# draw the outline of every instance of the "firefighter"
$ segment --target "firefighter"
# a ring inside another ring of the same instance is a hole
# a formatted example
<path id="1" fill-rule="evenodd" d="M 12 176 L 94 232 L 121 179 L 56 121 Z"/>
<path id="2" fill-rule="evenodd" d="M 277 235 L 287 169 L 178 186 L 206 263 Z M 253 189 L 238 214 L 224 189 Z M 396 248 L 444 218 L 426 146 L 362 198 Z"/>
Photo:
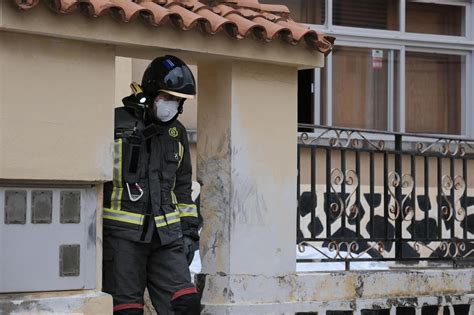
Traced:
<path id="1" fill-rule="evenodd" d="M 144 290 L 148 289 L 153 306 L 160 315 L 173 314 L 200 315 L 200 299 L 190 277 L 189 266 L 198 247 L 198 211 L 191 198 L 191 180 L 192 170 L 186 130 L 177 118 L 182 111 L 185 100 L 194 97 L 196 93 L 195 80 L 188 66 L 178 58 L 168 55 L 154 59 L 144 72 L 141 87 L 136 84 L 131 88 L 135 93 L 123 99 L 124 106 L 115 110 L 115 136 L 113 181 L 104 185 L 104 197 L 103 220 L 104 227 L 103 250 L 103 290 L 113 296 L 114 314 L 143 314 Z"/>

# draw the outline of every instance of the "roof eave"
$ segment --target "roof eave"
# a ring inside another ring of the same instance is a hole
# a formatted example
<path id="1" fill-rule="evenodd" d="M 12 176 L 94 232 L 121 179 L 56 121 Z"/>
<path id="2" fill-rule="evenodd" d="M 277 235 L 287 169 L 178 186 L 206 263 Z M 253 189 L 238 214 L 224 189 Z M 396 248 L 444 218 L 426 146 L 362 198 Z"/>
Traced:
<path id="1" fill-rule="evenodd" d="M 193 59 L 221 58 L 240 59 L 294 66 L 301 68 L 322 67 L 324 61 L 323 54 L 307 47 L 304 43 L 293 46 L 280 40 L 265 43 L 251 38 L 246 38 L 237 42 L 222 32 L 215 35 L 206 34 L 196 29 L 184 31 L 169 26 L 161 27 L 151 27 L 137 20 L 129 23 L 118 22 L 107 15 L 96 19 L 88 17 L 78 13 L 66 16 L 57 14 L 49 10 L 44 6 L 37 6 L 34 10 L 20 11 L 8 1 L 0 1 L 0 29 L 4 30 L 85 41 L 98 42 L 124 47 L 134 46 L 143 50 L 152 49 L 155 56 L 157 49 L 178 51 L 193 55 Z"/>

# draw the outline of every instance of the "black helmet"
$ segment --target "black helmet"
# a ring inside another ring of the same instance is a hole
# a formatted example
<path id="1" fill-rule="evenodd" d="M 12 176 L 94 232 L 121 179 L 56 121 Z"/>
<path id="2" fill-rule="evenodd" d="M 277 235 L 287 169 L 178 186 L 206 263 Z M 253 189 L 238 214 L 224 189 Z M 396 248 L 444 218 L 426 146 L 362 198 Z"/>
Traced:
<path id="1" fill-rule="evenodd" d="M 160 57 L 155 58 L 148 66 L 143 75 L 141 86 L 148 99 L 153 100 L 161 90 L 162 91 L 181 98 L 193 98 L 196 94 L 196 86 L 194 77 L 191 71 L 185 63 L 177 57 L 169 55 Z"/>

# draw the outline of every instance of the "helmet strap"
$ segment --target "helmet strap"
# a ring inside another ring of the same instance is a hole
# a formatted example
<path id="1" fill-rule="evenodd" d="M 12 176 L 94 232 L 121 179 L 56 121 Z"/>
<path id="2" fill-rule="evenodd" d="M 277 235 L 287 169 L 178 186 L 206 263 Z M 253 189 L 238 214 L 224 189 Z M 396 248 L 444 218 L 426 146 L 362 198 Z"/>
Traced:
<path id="1" fill-rule="evenodd" d="M 184 109 L 183 106 L 186 99 L 184 99 L 184 98 L 180 100 L 180 103 L 178 109 L 178 113 L 181 114 L 182 114 Z"/>

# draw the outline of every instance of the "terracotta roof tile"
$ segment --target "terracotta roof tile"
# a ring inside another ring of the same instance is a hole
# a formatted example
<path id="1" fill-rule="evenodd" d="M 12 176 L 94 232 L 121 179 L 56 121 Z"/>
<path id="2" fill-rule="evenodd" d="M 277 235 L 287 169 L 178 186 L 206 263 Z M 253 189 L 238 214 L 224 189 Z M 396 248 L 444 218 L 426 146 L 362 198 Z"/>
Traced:
<path id="1" fill-rule="evenodd" d="M 328 54 L 332 49 L 335 38 L 313 30 L 291 19 L 291 13 L 285 5 L 262 4 L 257 0 L 107 0 L 9 0 L 14 2 L 20 10 L 28 10 L 36 6 L 40 1 L 44 1 L 52 9 L 58 13 L 65 14 L 80 10 L 93 17 L 99 17 L 105 14 L 110 14 L 124 22 L 142 19 L 151 25 L 157 26 L 166 24 L 170 22 L 177 27 L 183 30 L 189 30 L 197 27 L 209 34 L 215 34 L 222 31 L 234 38 L 239 39 L 252 36 L 263 41 L 271 41 L 279 38 L 293 45 L 304 42 L 312 49 Z"/>
<path id="2" fill-rule="evenodd" d="M 205 31 L 210 34 L 214 35 L 215 34 L 224 28 L 228 28 L 227 33 L 232 34 L 236 34 L 237 26 L 235 23 L 215 13 L 212 8 L 205 5 L 201 3 L 197 2 L 193 9 L 194 12 L 206 18 L 208 22 L 205 26 L 206 27 Z"/>
<path id="3" fill-rule="evenodd" d="M 160 5 L 150 1 L 144 1 L 139 4 L 149 12 L 142 11 L 144 19 L 152 25 L 157 26 L 161 25 L 170 20 L 175 21 L 180 20 L 180 14 L 174 13 Z"/>

